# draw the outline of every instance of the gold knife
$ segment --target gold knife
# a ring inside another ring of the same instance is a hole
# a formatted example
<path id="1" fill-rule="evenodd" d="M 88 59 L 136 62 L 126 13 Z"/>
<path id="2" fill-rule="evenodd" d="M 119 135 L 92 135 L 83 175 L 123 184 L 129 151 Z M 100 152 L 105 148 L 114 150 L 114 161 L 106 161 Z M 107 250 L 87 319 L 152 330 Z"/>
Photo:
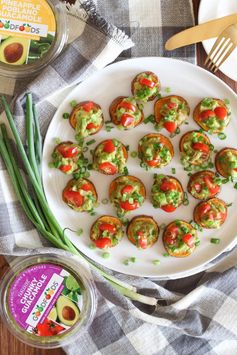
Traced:
<path id="1" fill-rule="evenodd" d="M 228 26 L 233 24 L 237 22 L 237 13 L 206 22 L 196 26 L 190 28 L 178 33 L 173 36 L 166 42 L 165 47 L 166 50 L 172 50 L 188 45 L 203 41 L 204 40 L 216 37 Z"/>

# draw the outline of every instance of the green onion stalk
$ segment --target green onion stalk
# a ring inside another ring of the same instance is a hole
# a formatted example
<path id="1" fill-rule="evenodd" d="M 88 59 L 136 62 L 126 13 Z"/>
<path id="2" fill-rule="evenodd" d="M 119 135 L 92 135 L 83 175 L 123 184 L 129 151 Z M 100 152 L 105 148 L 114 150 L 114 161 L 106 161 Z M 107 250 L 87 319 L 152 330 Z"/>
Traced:
<path id="1" fill-rule="evenodd" d="M 118 291 L 132 300 L 151 305 L 156 305 L 158 300 L 152 297 L 148 297 L 137 293 L 135 287 L 119 280 L 101 269 L 96 263 L 81 252 L 70 240 L 65 233 L 65 229 L 63 230 L 56 219 L 49 206 L 44 193 L 41 176 L 42 150 L 42 140 L 39 126 L 39 122 L 34 104 L 33 105 L 32 94 L 28 93 L 26 96 L 26 111 L 25 115 L 26 129 L 26 148 L 25 148 L 15 124 L 13 116 L 5 97 L 2 95 L 2 102 L 10 128 L 16 144 L 31 186 L 29 187 L 24 178 L 15 158 L 12 146 L 12 142 L 8 134 L 5 123 L 0 124 L 1 133 L 0 136 L 0 154 L 5 164 L 17 197 L 26 215 L 43 237 L 45 238 L 56 247 L 67 251 L 79 256 L 88 262 L 92 268 L 96 270 Z"/>

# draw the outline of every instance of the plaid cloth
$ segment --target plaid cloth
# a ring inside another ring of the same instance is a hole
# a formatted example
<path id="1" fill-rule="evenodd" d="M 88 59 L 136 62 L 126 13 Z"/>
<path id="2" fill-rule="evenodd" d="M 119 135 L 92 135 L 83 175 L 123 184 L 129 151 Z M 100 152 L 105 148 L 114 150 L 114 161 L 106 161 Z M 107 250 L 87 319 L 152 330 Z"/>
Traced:
<path id="1" fill-rule="evenodd" d="M 82 334 L 79 340 L 64 349 L 69 355 L 112 354 L 169 354 L 237 354 L 237 321 L 236 308 L 237 304 L 236 249 L 221 256 L 210 265 L 208 271 L 199 273 L 191 277 L 187 276 L 179 280 L 154 281 L 116 274 L 115 276 L 137 287 L 140 293 L 166 300 L 155 308 L 133 303 L 119 294 L 97 273 L 93 272 L 98 292 L 98 309 L 94 320 L 87 333 Z M 97 2 L 98 14 L 92 1 L 78 1 L 77 5 L 70 8 L 70 16 L 76 16 L 80 18 L 82 33 L 80 37 L 72 43 L 60 57 L 37 78 L 28 84 L 26 91 L 30 90 L 33 94 L 41 120 L 42 133 L 45 134 L 49 123 L 59 103 L 70 89 L 65 88 L 84 79 L 90 74 L 113 61 L 136 56 L 171 56 L 195 62 L 195 47 L 182 48 L 171 53 L 164 52 L 164 43 L 169 36 L 193 24 L 193 18 L 191 2 L 187 0 L 102 0 Z M 0 253 L 7 255 L 26 255 L 54 251 L 38 234 L 24 215 L 13 191 L 4 165 L 0 159 Z M 18 92 L 23 92 L 16 100 L 15 111 L 18 126 L 24 136 L 24 124 L 21 108 L 26 82 L 17 82 L 7 79 L 1 79 L 0 90 L 10 98 Z M 57 90 L 62 90 L 55 96 L 50 95 Z M 110 22 L 121 28 L 124 32 L 117 29 Z M 134 41 L 135 47 L 131 41 L 128 36 Z M 109 22 L 105 21 L 104 16 Z"/>

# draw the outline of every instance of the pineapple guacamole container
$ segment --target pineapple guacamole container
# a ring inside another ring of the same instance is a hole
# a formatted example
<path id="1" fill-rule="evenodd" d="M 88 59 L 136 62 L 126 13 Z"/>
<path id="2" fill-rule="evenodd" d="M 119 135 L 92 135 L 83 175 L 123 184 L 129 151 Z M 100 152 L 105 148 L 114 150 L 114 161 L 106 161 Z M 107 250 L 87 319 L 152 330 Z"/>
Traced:
<path id="1" fill-rule="evenodd" d="M 66 14 L 58 0 L 0 0 L 0 75 L 15 78 L 22 78 L 27 76 L 36 74 L 41 70 L 60 54 L 66 43 L 67 39 L 67 35 Z"/>
<path id="2" fill-rule="evenodd" d="M 88 328 L 95 314 L 97 303 L 94 284 L 87 269 L 80 263 L 71 258 L 66 258 L 59 255 L 49 254 L 45 254 L 21 258 L 17 258 L 13 263 L 11 268 L 2 279 L 0 286 L 0 315 L 4 323 L 10 331 L 14 335 L 23 342 L 31 346 L 48 349 L 60 347 L 68 344 L 76 340 L 79 335 Z"/>

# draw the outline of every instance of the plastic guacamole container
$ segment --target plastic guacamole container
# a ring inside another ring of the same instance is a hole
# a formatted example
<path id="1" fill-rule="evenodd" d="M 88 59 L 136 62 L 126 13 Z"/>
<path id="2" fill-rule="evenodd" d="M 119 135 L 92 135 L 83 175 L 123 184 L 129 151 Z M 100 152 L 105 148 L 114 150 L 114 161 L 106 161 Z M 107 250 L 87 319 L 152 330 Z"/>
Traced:
<path id="1" fill-rule="evenodd" d="M 52 254 L 47 254 L 15 259 L 10 270 L 5 274 L 0 285 L 0 314 L 4 324 L 9 328 L 10 332 L 23 342 L 29 345 L 41 348 L 55 348 L 63 346 L 75 341 L 80 334 L 87 329 L 91 322 L 96 310 L 96 297 L 94 284 L 87 269 L 80 263 L 76 262 L 72 259 Z"/>
<path id="2" fill-rule="evenodd" d="M 60 54 L 66 43 L 67 39 L 67 34 L 66 15 L 61 3 L 57 0 L 0 0 L 0 75 L 15 78 L 21 78 L 36 74 L 41 70 Z"/>

